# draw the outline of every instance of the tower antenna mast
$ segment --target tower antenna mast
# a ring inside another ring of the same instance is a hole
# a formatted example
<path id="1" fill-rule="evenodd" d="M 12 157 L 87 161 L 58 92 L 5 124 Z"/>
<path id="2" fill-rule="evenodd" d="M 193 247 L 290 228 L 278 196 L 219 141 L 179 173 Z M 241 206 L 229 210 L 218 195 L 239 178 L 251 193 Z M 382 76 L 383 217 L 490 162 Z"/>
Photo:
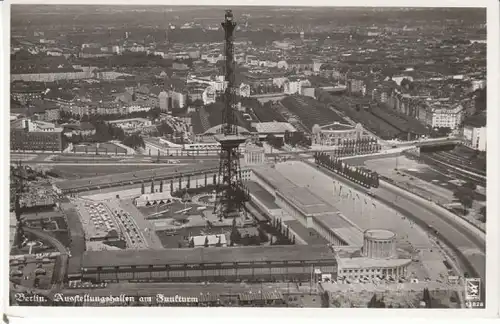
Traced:
<path id="1" fill-rule="evenodd" d="M 245 203 L 249 198 L 249 194 L 242 182 L 239 158 L 239 146 L 246 141 L 246 137 L 240 135 L 236 124 L 235 105 L 235 68 L 233 35 L 236 25 L 233 19 L 233 15 L 232 10 L 226 10 L 224 20 L 221 24 L 225 32 L 225 79 L 227 86 L 225 90 L 224 99 L 225 104 L 222 117 L 222 124 L 219 132 L 215 137 L 217 141 L 221 144 L 220 161 L 218 177 L 218 182 L 216 188 L 216 200 L 214 210 L 219 219 L 238 217 L 241 213 L 245 211 Z"/>

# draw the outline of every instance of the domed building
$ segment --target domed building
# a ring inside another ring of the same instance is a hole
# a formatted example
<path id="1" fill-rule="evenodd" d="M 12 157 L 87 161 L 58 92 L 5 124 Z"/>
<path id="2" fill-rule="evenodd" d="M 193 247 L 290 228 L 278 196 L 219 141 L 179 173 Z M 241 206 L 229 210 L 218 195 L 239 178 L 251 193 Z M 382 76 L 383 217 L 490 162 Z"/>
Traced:
<path id="1" fill-rule="evenodd" d="M 367 229 L 363 235 L 363 245 L 362 249 L 353 252 L 337 251 L 338 275 L 338 279 L 358 280 L 362 281 L 368 279 L 372 279 L 376 277 L 386 278 L 391 276 L 394 280 L 407 275 L 407 269 L 412 260 L 407 258 L 399 258 L 396 248 L 396 234 L 391 231 L 383 229 Z"/>

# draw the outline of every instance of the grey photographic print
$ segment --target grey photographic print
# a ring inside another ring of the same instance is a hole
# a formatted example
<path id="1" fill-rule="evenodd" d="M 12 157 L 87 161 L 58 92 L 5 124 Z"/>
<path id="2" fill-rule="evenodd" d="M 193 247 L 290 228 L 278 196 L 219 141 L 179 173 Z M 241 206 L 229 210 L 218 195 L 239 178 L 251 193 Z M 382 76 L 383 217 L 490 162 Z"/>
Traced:
<path id="1" fill-rule="evenodd" d="M 485 309 L 486 297 L 486 204 L 487 8 L 221 6 L 12 4 L 10 8 L 10 135 L 9 306 L 54 306 L 368 308 Z"/>

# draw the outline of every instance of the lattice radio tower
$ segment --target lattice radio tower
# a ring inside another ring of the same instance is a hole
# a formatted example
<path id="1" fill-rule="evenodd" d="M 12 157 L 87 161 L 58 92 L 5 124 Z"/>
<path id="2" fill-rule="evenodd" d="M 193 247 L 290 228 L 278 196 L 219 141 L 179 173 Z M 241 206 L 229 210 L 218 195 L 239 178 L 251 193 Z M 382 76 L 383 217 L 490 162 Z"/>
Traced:
<path id="1" fill-rule="evenodd" d="M 225 32 L 225 80 L 227 84 L 224 97 L 225 105 L 222 118 L 222 126 L 219 134 L 216 134 L 215 138 L 221 145 L 219 173 L 218 174 L 218 183 L 216 187 L 216 200 L 214 210 L 215 213 L 220 219 L 239 216 L 244 210 L 244 203 L 249 199 L 248 191 L 243 187 L 240 168 L 238 147 L 247 140 L 246 138 L 238 133 L 238 129 L 235 118 L 235 85 L 234 87 L 235 73 L 233 34 L 236 24 L 233 20 L 233 15 L 231 10 L 226 10 L 225 19 L 221 24 Z"/>

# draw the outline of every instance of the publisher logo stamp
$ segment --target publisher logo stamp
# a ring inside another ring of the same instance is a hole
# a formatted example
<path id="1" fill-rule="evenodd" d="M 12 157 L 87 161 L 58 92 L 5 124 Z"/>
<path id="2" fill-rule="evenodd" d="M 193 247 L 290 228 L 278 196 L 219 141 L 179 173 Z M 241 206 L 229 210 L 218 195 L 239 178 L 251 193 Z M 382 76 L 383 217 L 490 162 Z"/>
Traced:
<path id="1" fill-rule="evenodd" d="M 478 278 L 466 278 L 465 283 L 465 299 L 468 301 L 476 301 L 480 300 L 480 279 Z"/>
<path id="2" fill-rule="evenodd" d="M 479 278 L 465 278 L 465 303 L 467 308 L 484 308 L 484 303 L 481 299 L 481 282 Z"/>

